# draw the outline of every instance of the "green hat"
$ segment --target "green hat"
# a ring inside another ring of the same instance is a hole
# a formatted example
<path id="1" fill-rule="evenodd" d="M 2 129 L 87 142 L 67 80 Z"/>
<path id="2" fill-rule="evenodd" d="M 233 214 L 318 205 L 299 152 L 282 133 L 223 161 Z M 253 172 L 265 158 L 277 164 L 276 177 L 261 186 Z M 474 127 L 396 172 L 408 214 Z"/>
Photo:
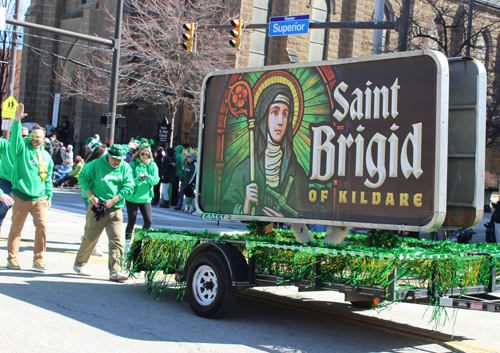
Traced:
<path id="1" fill-rule="evenodd" d="M 86 141 L 87 148 L 93 151 L 94 149 L 100 145 L 102 144 L 93 137 L 89 137 Z"/>
<path id="2" fill-rule="evenodd" d="M 126 157 L 130 149 L 127 145 L 115 144 L 113 144 L 108 150 L 108 154 L 112 157 L 116 159 L 124 160 Z"/>

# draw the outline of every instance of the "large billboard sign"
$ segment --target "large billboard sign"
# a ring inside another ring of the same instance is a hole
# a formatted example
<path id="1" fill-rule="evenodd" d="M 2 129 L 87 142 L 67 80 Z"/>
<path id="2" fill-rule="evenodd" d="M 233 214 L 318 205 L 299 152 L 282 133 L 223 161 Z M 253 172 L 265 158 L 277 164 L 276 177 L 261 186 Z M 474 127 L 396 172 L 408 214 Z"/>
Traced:
<path id="1" fill-rule="evenodd" d="M 446 175 L 449 74 L 447 59 L 441 54 L 430 50 L 353 59 L 215 72 L 205 78 L 198 183 L 198 205 L 205 218 L 273 221 L 414 230 L 435 229 L 443 223 L 446 211 Z"/>

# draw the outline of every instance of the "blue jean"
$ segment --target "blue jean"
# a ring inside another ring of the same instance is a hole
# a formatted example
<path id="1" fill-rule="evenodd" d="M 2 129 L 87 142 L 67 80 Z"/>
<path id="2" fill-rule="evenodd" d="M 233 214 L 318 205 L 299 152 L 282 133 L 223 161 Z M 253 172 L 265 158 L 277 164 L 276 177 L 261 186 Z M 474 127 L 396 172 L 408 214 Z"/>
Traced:
<path id="1" fill-rule="evenodd" d="M 58 185 L 62 185 L 65 182 L 75 177 L 68 175 L 66 175 L 61 178 L 57 180 Z"/>
<path id="2" fill-rule="evenodd" d="M 62 173 L 54 172 L 52 174 L 52 180 L 58 180 L 64 177 L 67 174 Z"/>
<path id="3" fill-rule="evenodd" d="M 178 199 L 177 208 L 182 208 L 183 200 L 184 196 L 184 192 L 185 186 L 183 185 L 181 185 L 180 190 L 178 195 Z"/>
<path id="4" fill-rule="evenodd" d="M 12 183 L 4 179 L 0 178 L 0 189 L 6 194 L 10 196 L 11 196 L 12 190 Z M 0 201 L 0 226 L 2 225 L 6 215 L 11 206 L 8 206 L 4 203 Z"/>

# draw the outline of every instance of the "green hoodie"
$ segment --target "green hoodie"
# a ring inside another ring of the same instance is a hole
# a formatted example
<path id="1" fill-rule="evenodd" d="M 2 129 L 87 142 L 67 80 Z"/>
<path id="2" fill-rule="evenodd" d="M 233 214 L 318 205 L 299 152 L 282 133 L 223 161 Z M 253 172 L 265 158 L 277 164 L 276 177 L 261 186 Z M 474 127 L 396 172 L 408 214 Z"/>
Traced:
<path id="1" fill-rule="evenodd" d="M 117 168 L 112 168 L 108 161 L 108 155 L 107 154 L 86 165 L 81 171 L 78 179 L 84 196 L 86 191 L 90 189 L 92 193 L 102 201 L 107 201 L 118 195 L 121 199 L 112 207 L 117 208 L 122 208 L 125 204 L 125 198 L 134 190 L 134 183 L 132 175 L 132 170 L 128 164 L 122 161 Z"/>
<path id="2" fill-rule="evenodd" d="M 193 160 L 194 161 L 190 163 L 188 162 L 185 167 L 183 171 L 183 173 L 180 180 L 181 181 L 181 185 L 187 186 L 188 185 L 192 186 L 193 190 L 195 187 L 196 177 L 197 167 L 197 163 Z"/>
<path id="3" fill-rule="evenodd" d="M 0 139 L 0 158 L 1 156 L 0 165 L 0 178 L 10 182 L 13 167 L 12 162 L 11 150 L 10 145 L 10 141 L 5 139 Z M 0 196 L 4 195 L 4 190 L 0 189 Z"/>
<path id="4" fill-rule="evenodd" d="M 21 121 L 14 121 L 12 126 L 11 137 L 11 155 L 13 163 L 13 167 L 11 180 L 12 184 L 12 193 L 24 201 L 34 201 L 47 196 L 48 200 L 51 200 L 53 195 L 52 190 L 53 185 L 51 178 L 54 165 L 50 154 L 40 145 L 41 155 L 47 166 L 47 176 L 44 182 L 39 173 L 39 163 L 37 151 L 30 143 L 28 138 L 23 139 L 21 134 L 22 126 Z"/>
<path id="5" fill-rule="evenodd" d="M 140 204 L 150 203 L 154 195 L 153 186 L 158 184 L 160 180 L 159 175 L 157 164 L 153 161 L 150 160 L 148 164 L 146 165 L 141 162 L 139 158 L 130 162 L 129 164 L 132 169 L 133 173 L 133 178 L 135 183 L 135 187 L 133 193 L 126 198 L 127 201 L 135 203 Z M 139 181 L 139 177 L 141 173 L 147 175 L 148 179 L 143 181 Z"/>
<path id="6" fill-rule="evenodd" d="M 177 155 L 176 153 L 175 159 L 176 157 L 176 177 L 181 177 L 183 172 L 184 166 L 184 158 L 182 153 L 184 149 L 185 148 L 181 145 L 179 145 L 175 148 Z"/>

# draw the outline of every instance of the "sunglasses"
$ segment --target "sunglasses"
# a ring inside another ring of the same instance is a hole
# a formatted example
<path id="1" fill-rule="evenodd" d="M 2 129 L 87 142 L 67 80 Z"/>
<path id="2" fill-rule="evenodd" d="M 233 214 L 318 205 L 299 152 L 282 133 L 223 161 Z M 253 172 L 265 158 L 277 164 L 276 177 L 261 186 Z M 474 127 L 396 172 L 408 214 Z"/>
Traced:
<path id="1" fill-rule="evenodd" d="M 28 137 L 28 135 L 23 134 L 22 136 L 23 138 Z"/>
<path id="2" fill-rule="evenodd" d="M 150 153 L 143 152 L 139 154 L 141 155 L 139 156 L 148 156 L 149 158 L 150 154 Z"/>
<path id="3" fill-rule="evenodd" d="M 29 137 L 35 139 L 43 138 L 43 136 L 33 134 L 29 134 Z"/>

